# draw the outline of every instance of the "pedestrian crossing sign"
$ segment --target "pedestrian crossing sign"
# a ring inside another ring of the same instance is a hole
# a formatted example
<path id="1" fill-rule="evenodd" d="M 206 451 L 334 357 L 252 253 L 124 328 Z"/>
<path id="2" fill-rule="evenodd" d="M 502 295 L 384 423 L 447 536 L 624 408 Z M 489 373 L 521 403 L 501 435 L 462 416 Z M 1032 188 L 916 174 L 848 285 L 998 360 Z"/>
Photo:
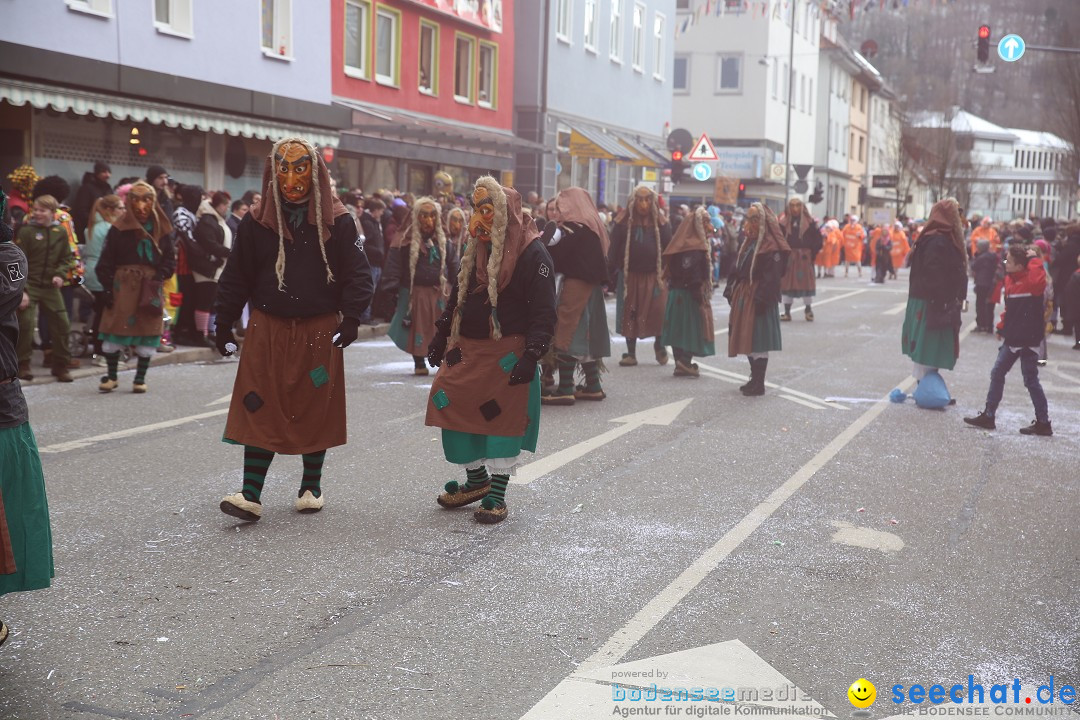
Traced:
<path id="1" fill-rule="evenodd" d="M 719 158 L 707 134 L 703 133 L 689 154 L 684 159 L 690 162 L 717 162 Z"/>

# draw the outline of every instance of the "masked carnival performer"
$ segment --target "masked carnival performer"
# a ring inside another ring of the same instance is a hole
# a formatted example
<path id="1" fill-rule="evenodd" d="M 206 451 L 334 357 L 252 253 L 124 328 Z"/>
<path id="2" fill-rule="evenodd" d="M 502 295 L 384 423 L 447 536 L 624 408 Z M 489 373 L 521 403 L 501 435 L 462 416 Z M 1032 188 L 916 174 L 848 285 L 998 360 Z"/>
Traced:
<path id="1" fill-rule="evenodd" d="M 136 393 L 147 393 L 146 375 L 150 362 L 161 342 L 164 313 L 163 282 L 175 272 L 175 256 L 171 224 L 159 204 L 154 187 L 140 180 L 132 185 L 126 200 L 127 210 L 108 232 L 95 272 L 104 291 L 103 304 L 105 308 L 99 329 L 102 351 L 107 363 L 107 374 L 100 380 L 99 391 L 107 394 L 118 387 L 118 367 L 121 350 L 130 346 L 138 359 L 132 390 Z"/>
<path id="2" fill-rule="evenodd" d="M 537 367 L 551 340 L 556 319 L 554 280 L 551 257 L 539 238 L 534 224 L 523 217 L 519 192 L 499 185 L 492 177 L 481 177 L 475 184 L 472 196 L 474 212 L 469 225 L 470 236 L 447 307 L 437 324 L 438 331 L 427 355 L 432 366 L 442 366 L 435 376 L 428 403 L 426 425 L 442 428 L 442 442 L 446 460 L 465 469 L 467 482 L 449 481 L 436 501 L 445 508 L 457 508 L 482 500 L 473 517 L 479 522 L 492 525 L 507 517 L 505 494 L 510 475 L 522 461 L 525 451 L 535 452 L 539 429 L 540 383 Z"/>
<path id="3" fill-rule="evenodd" d="M 730 304 L 728 356 L 747 355 L 751 366 L 751 379 L 739 389 L 746 396 L 763 396 L 769 351 L 781 351 L 781 337 L 778 307 L 781 280 L 790 250 L 775 215 L 771 209 L 760 203 L 754 203 L 748 212 L 743 227 L 744 236 L 739 251 L 735 268 L 730 277 L 724 293 Z"/>
<path id="4" fill-rule="evenodd" d="M 712 288 L 712 271 L 711 248 L 706 227 L 710 227 L 710 217 L 706 209 L 699 207 L 683 220 L 663 255 L 664 266 L 663 279 L 669 288 L 664 321 L 662 341 L 664 345 L 671 345 L 675 359 L 674 376 L 679 377 L 699 377 L 698 365 L 692 362 L 693 356 L 710 356 L 715 354 L 713 314 L 711 304 Z"/>
<path id="5" fill-rule="evenodd" d="M 661 255 L 671 240 L 671 226 L 663 217 L 658 206 L 656 193 L 648 187 L 638 186 L 630 197 L 623 217 L 614 227 L 609 256 L 609 274 L 617 279 L 616 324 L 627 343 L 627 351 L 619 362 L 620 366 L 637 366 L 636 347 L 638 339 L 655 337 L 654 352 L 657 362 L 664 366 L 668 360 L 667 351 L 661 341 L 667 292 L 660 280 L 661 266 Z"/>
<path id="6" fill-rule="evenodd" d="M 454 256 L 460 258 L 462 254 L 462 249 L 467 239 L 467 220 L 465 212 L 462 208 L 453 205 L 446 213 L 446 234 L 447 240 L 452 249 Z"/>
<path id="7" fill-rule="evenodd" d="M 800 198 L 793 198 L 788 202 L 787 210 L 779 219 L 780 228 L 791 250 L 786 271 L 781 281 L 781 293 L 784 306 L 782 321 L 791 321 L 791 306 L 799 298 L 804 302 L 804 316 L 806 321 L 812 322 L 814 318 L 812 303 L 816 293 L 816 285 L 814 269 L 814 261 L 823 244 L 821 232 Z"/>
<path id="8" fill-rule="evenodd" d="M 28 410 L 18 377 L 17 345 L 20 329 L 17 310 L 28 297 L 25 291 L 29 271 L 26 255 L 12 242 L 13 230 L 5 221 L 7 198 L 0 189 L 0 460 L 0 595 L 49 587 L 54 574 L 51 531 L 44 478 L 35 436 L 29 422 Z M 6 641 L 10 629 L 0 620 L 0 646 Z"/>
<path id="9" fill-rule="evenodd" d="M 414 375 L 425 376 L 429 373 L 425 361 L 426 351 L 435 334 L 435 323 L 445 308 L 449 290 L 448 278 L 454 278 L 457 268 L 456 257 L 442 227 L 440 205 L 431 197 L 422 197 L 413 204 L 410 224 L 405 231 L 399 234 L 395 245 L 391 247 L 381 285 L 386 290 L 399 292 L 396 310 L 390 322 L 388 334 L 398 348 L 410 354 L 414 358 Z"/>
<path id="10" fill-rule="evenodd" d="M 291 138 L 276 142 L 265 164 L 261 204 L 241 221 L 230 257 L 220 278 L 216 306 L 216 343 L 221 354 L 228 355 L 237 347 L 231 328 L 248 302 L 251 310 L 223 440 L 244 446 L 243 490 L 226 496 L 219 505 L 224 513 L 250 522 L 262 515 L 261 494 L 267 472 L 275 453 L 303 456 L 303 474 L 294 507 L 304 513 L 321 511 L 325 498 L 320 482 L 327 448 L 346 444 L 346 405 L 342 349 L 357 340 L 359 320 L 373 297 L 372 275 L 353 219 L 331 189 L 329 173 L 320 155 L 306 140 Z"/>
<path id="11" fill-rule="evenodd" d="M 607 280 L 606 260 L 609 248 L 608 234 L 590 195 L 584 189 L 574 187 L 561 191 L 555 200 L 553 213 L 556 225 L 548 245 L 556 270 L 563 278 L 558 300 L 556 333 L 553 341 L 559 375 L 558 385 L 543 397 L 543 403 L 553 405 L 573 405 L 576 399 L 598 401 L 606 397 L 601 384 L 602 358 L 610 356 L 610 339 L 602 287 Z M 585 375 L 585 385 L 574 386 L 574 373 L 579 362 Z"/>

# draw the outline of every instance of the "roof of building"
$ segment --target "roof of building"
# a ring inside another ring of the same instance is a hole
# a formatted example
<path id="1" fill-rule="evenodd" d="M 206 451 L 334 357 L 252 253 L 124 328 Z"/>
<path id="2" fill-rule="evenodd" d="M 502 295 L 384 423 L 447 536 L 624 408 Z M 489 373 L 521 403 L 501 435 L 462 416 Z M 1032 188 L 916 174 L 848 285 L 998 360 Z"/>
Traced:
<path id="1" fill-rule="evenodd" d="M 1071 147 L 1067 141 L 1051 133 L 1043 131 L 1035 131 L 1023 129 L 1010 128 L 1007 130 L 1018 138 L 1018 145 L 1033 147 L 1049 148 L 1056 149 L 1067 150 Z"/>
<path id="2" fill-rule="evenodd" d="M 951 122 L 946 113 L 929 111 L 913 113 L 910 118 L 912 126 L 919 128 L 941 129 L 949 126 L 956 134 L 968 134 L 991 139 L 1007 140 L 1016 142 L 1018 138 L 1014 132 L 954 106 L 951 113 Z"/>

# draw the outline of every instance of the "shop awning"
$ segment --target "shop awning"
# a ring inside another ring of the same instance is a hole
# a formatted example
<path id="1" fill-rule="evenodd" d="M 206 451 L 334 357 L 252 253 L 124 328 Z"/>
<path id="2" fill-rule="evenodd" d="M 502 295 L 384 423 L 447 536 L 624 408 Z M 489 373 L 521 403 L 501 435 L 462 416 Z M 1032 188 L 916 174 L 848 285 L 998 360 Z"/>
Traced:
<path id="1" fill-rule="evenodd" d="M 349 132 L 375 138 L 421 145 L 434 144 L 448 147 L 475 150 L 485 153 L 506 155 L 521 152 L 553 152 L 550 148 L 518 137 L 508 130 L 455 123 L 438 118 L 409 114 L 342 98 L 336 98 L 334 103 L 353 110 L 353 122 Z"/>
<path id="2" fill-rule="evenodd" d="M 260 119 L 107 94 L 66 88 L 7 78 L 0 78 L 0 100 L 19 106 L 28 104 L 40 110 L 49 108 L 61 112 L 71 112 L 81 116 L 91 114 L 100 118 L 111 117 L 122 121 L 143 122 L 175 128 L 270 140 L 300 135 L 320 147 L 337 147 L 339 134 L 330 130 Z"/>
<path id="3" fill-rule="evenodd" d="M 616 138 L 601 131 L 579 126 L 572 126 L 569 149 L 572 156 L 629 162 L 637 159 L 636 154 L 619 142 Z"/>
<path id="4" fill-rule="evenodd" d="M 632 137 L 624 135 L 619 135 L 619 142 L 625 147 L 631 151 L 634 157 L 631 164 L 638 167 L 645 167 L 654 168 L 663 167 L 666 162 L 663 156 L 650 145 L 639 137 Z"/>

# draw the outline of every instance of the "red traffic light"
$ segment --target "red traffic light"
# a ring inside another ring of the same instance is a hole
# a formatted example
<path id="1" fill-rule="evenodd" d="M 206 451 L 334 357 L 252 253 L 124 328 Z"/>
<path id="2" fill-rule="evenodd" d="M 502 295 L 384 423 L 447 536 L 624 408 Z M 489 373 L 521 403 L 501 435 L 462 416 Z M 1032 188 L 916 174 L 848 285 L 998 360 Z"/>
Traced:
<path id="1" fill-rule="evenodd" d="M 739 192 L 744 192 L 746 188 L 745 182 L 744 184 L 740 182 L 738 188 Z"/>
<path id="2" fill-rule="evenodd" d="M 986 25 L 981 25 L 978 30 L 978 37 L 985 40 L 990 38 L 991 32 L 990 26 Z"/>
<path id="3" fill-rule="evenodd" d="M 683 157 L 683 152 L 679 150 L 674 150 L 671 155 L 671 160 L 677 162 L 682 161 Z"/>

